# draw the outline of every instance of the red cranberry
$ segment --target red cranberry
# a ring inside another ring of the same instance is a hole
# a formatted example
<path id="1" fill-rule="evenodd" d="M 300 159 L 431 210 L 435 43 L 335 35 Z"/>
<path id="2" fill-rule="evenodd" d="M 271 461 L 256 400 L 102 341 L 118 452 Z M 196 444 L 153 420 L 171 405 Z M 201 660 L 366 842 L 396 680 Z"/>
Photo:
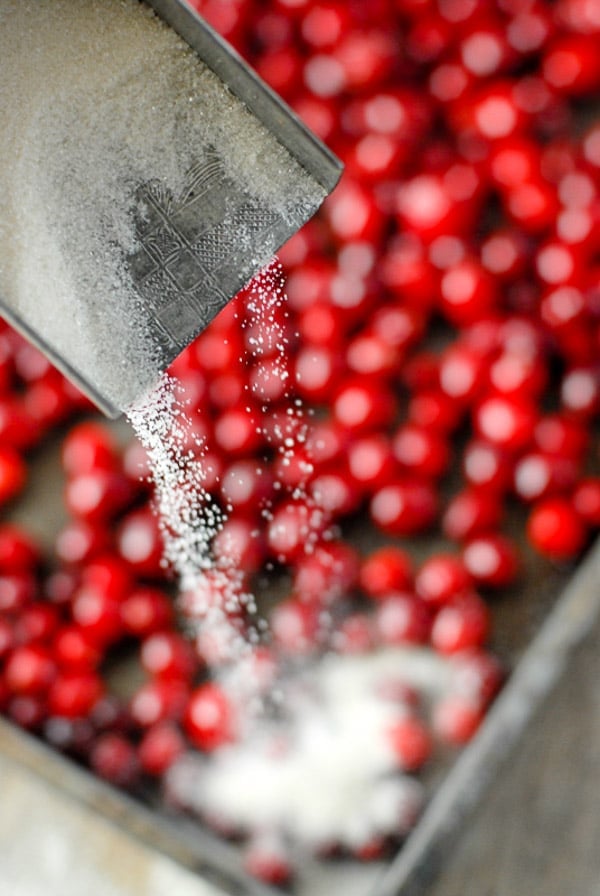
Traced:
<path id="1" fill-rule="evenodd" d="M 514 452 L 524 448 L 531 440 L 537 420 L 537 414 L 535 406 L 526 398 L 502 396 L 496 394 L 488 397 L 480 402 L 474 410 L 474 424 L 477 434 L 484 439 L 501 449 Z"/>
<path id="2" fill-rule="evenodd" d="M 519 498 L 526 502 L 532 501 L 571 489 L 577 479 L 578 469 L 577 465 L 570 459 L 554 455 L 537 452 L 533 452 L 523 456 L 517 463 L 514 470 L 514 489 Z"/>
<path id="3" fill-rule="evenodd" d="M 100 649 L 88 637 L 83 630 L 76 626 L 68 625 L 60 629 L 55 636 L 53 644 L 53 654 L 59 666 L 67 671 L 80 672 L 96 668 L 100 663 L 102 656 Z"/>
<path id="4" fill-rule="evenodd" d="M 103 525 L 89 523 L 82 519 L 70 521 L 59 533 L 56 540 L 55 550 L 58 557 L 64 564 L 80 564 L 88 562 L 100 554 L 105 553 L 110 546 L 111 538 L 107 528 Z"/>
<path id="5" fill-rule="evenodd" d="M 0 446 L 0 504 L 4 504 L 16 497 L 23 489 L 25 485 L 27 477 L 27 469 L 25 463 L 19 454 L 12 448 L 8 446 Z"/>
<path id="6" fill-rule="evenodd" d="M 8 572 L 0 576 L 0 612 L 4 613 L 20 611 L 33 601 L 37 594 L 38 588 L 36 577 L 30 572 L 26 570 L 16 570 L 12 572 Z"/>
<path id="7" fill-rule="evenodd" d="M 506 491 L 511 483 L 512 475 L 512 464 L 505 452 L 493 444 L 478 440 L 472 440 L 465 448 L 462 461 L 464 475 L 468 483 L 474 487 L 497 493 Z"/>
<path id="8" fill-rule="evenodd" d="M 145 773 L 154 777 L 162 777 L 168 770 L 185 751 L 185 742 L 183 736 L 177 727 L 169 722 L 162 722 L 146 730 L 138 748 L 138 757 L 141 768 Z"/>
<path id="9" fill-rule="evenodd" d="M 442 519 L 442 528 L 445 535 L 450 539 L 456 541 L 463 541 L 480 532 L 495 528 L 500 524 L 503 514 L 503 505 L 496 494 L 487 492 L 482 489 L 466 488 L 454 496 L 448 504 Z"/>
<path id="10" fill-rule="evenodd" d="M 280 562 L 289 562 L 296 559 L 309 552 L 318 541 L 323 530 L 325 520 L 323 512 L 320 508 L 311 506 L 303 500 L 285 502 L 276 509 L 268 526 L 267 537 L 268 548 L 274 557 Z"/>
<path id="11" fill-rule="evenodd" d="M 393 481 L 376 492 L 370 503 L 370 514 L 374 523 L 385 532 L 397 536 L 413 535 L 426 530 L 432 525 L 437 514 L 437 498 L 433 487 L 427 482 L 415 480 Z"/>
<path id="12" fill-rule="evenodd" d="M 120 605 L 121 619 L 126 632 L 136 637 L 145 638 L 168 627 L 173 621 L 174 614 L 171 600 L 164 592 L 156 588 L 144 586 L 137 586 L 125 599 Z"/>
<path id="13" fill-rule="evenodd" d="M 415 577 L 415 586 L 417 594 L 428 604 L 436 607 L 449 603 L 457 596 L 468 590 L 471 585 L 471 578 L 460 558 L 454 555 L 441 553 L 434 555 L 424 562 Z"/>
<path id="14" fill-rule="evenodd" d="M 7 571 L 30 569 L 37 567 L 42 557 L 38 546 L 33 539 L 25 530 L 14 524 L 5 523 L 0 526 L 0 570 Z"/>
<path id="15" fill-rule="evenodd" d="M 115 437 L 106 425 L 89 421 L 74 426 L 63 441 L 61 455 L 63 468 L 69 477 L 73 477 L 89 474 L 99 470 L 116 470 L 119 458 Z"/>
<path id="16" fill-rule="evenodd" d="M 498 660 L 492 655 L 478 651 L 468 651 L 455 655 L 452 659 L 452 688 L 455 693 L 480 706 L 486 705 L 493 699 L 500 687 L 503 677 L 503 670 Z"/>
<path id="17" fill-rule="evenodd" d="M 404 470 L 413 473 L 417 476 L 437 478 L 447 471 L 450 459 L 450 452 L 447 438 L 433 431 L 411 424 L 405 424 L 396 431 L 393 440 L 393 446 L 394 456 Z"/>
<path id="18" fill-rule="evenodd" d="M 117 534 L 117 546 L 119 554 L 129 565 L 136 574 L 146 578 L 159 579 L 164 577 L 163 554 L 163 539 L 158 518 L 151 508 L 143 508 L 129 513 L 120 525 Z"/>
<path id="19" fill-rule="evenodd" d="M 404 591 L 411 588 L 413 577 L 412 563 L 407 553 L 397 546 L 386 546 L 376 550 L 364 558 L 361 565 L 359 579 L 362 590 L 371 598 L 379 599 L 393 591 Z"/>
<path id="20" fill-rule="evenodd" d="M 229 742 L 234 738 L 235 727 L 233 709 L 229 700 L 224 691 L 216 684 L 210 683 L 201 686 L 192 693 L 187 706 L 184 719 L 185 730 L 192 743 L 202 751 L 210 753 Z"/>
<path id="21" fill-rule="evenodd" d="M 255 835 L 245 847 L 243 860 L 245 870 L 254 877 L 268 884 L 276 886 L 284 885 L 289 882 L 293 875 L 292 867 L 286 850 L 279 837 L 269 833 Z"/>
<path id="22" fill-rule="evenodd" d="M 136 783 L 139 772 L 139 768 L 135 749 L 128 739 L 119 734 L 107 733 L 100 736 L 92 748 L 90 754 L 90 765 L 96 774 L 113 784 L 127 789 Z"/>
<path id="23" fill-rule="evenodd" d="M 572 495 L 573 507 L 576 512 L 586 524 L 592 527 L 596 527 L 600 526 L 600 477 L 587 477 L 579 481 Z"/>
<path id="24" fill-rule="evenodd" d="M 499 534 L 480 534 L 467 542 L 463 547 L 462 558 L 464 565 L 472 579 L 479 585 L 490 587 L 505 587 L 513 584 L 518 573 L 519 565 L 516 546 L 507 538 Z"/>
<path id="25" fill-rule="evenodd" d="M 356 551 L 345 543 L 331 541 L 318 546 L 313 553 L 301 558 L 296 565 L 293 586 L 295 594 L 304 602 L 319 601 L 326 605 L 350 591 L 356 583 L 358 576 L 359 563 Z"/>
<path id="26" fill-rule="evenodd" d="M 59 613 L 57 607 L 50 603 L 43 603 L 39 602 L 24 608 L 19 614 L 16 620 L 14 629 L 17 642 L 21 644 L 36 642 L 49 642 L 59 626 Z M 0 588 L 3 583 L 0 578 Z"/>
<path id="27" fill-rule="evenodd" d="M 431 619 L 429 611 L 422 601 L 412 594 L 403 592 L 392 592 L 385 597 L 380 598 L 375 617 L 375 625 L 378 636 L 383 644 L 396 645 L 403 645 L 411 643 L 424 643 L 429 636 L 431 625 Z"/>
<path id="28" fill-rule="evenodd" d="M 583 549 L 587 539 L 587 529 L 581 517 L 574 507 L 569 499 L 561 497 L 543 499 L 534 506 L 529 517 L 527 525 L 527 535 L 532 545 L 542 554 L 558 561 L 571 560 Z"/>
<path id="29" fill-rule="evenodd" d="M 81 672 L 70 672 L 57 675 L 49 690 L 48 697 L 48 709 L 51 715 L 69 718 L 86 717 L 104 692 L 104 686 L 99 676 L 90 671 Z"/>
<path id="30" fill-rule="evenodd" d="M 29 644 L 15 648 L 6 661 L 4 669 L 4 680 L 11 693 L 26 696 L 35 696 L 46 693 L 56 675 L 56 665 L 52 654 L 48 648 L 38 644 Z"/>
<path id="31" fill-rule="evenodd" d="M 65 490 L 65 504 L 72 515 L 92 523 L 105 523 L 113 518 L 129 504 L 132 496 L 132 488 L 130 482 L 124 474 L 115 471 L 98 468 L 88 473 L 77 474 L 68 481 Z"/>
<path id="32" fill-rule="evenodd" d="M 183 636 L 173 632 L 164 631 L 153 634 L 146 638 L 141 647 L 141 664 L 148 674 L 154 677 L 167 679 L 178 678 L 185 680 L 190 680 L 198 666 L 194 651 L 191 645 Z"/>
<path id="33" fill-rule="evenodd" d="M 489 611 L 480 597 L 472 591 L 455 597 L 441 608 L 434 621 L 431 633 L 431 642 L 434 648 L 441 653 L 450 654 L 467 649 L 481 647 L 485 642 L 488 636 L 490 625 L 490 618 Z"/>
<path id="34" fill-rule="evenodd" d="M 435 731 L 444 742 L 453 745 L 463 745 L 473 738 L 483 719 L 483 710 L 479 704 L 463 697 L 450 695 L 436 704 L 433 713 L 433 726 Z"/>
<path id="35" fill-rule="evenodd" d="M 388 482 L 398 472 L 398 465 L 394 457 L 391 443 L 385 435 L 378 433 L 366 435 L 351 442 L 347 449 L 348 470 L 353 481 L 361 490 L 370 491 L 380 488 Z"/>
<path id="36" fill-rule="evenodd" d="M 143 728 L 148 728 L 164 721 L 173 721 L 181 719 L 189 697 L 189 691 L 187 685 L 177 678 L 156 679 L 141 686 L 132 697 L 130 705 L 131 716 L 136 724 Z"/>

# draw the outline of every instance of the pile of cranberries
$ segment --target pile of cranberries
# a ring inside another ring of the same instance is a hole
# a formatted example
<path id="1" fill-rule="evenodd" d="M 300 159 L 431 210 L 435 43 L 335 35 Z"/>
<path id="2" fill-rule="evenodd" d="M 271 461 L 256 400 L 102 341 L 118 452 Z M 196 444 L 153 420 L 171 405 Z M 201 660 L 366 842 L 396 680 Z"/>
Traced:
<path id="1" fill-rule="evenodd" d="M 215 562 L 232 562 L 254 586 L 266 576 L 287 582 L 287 595 L 269 612 L 270 636 L 255 650 L 257 671 L 319 654 L 322 613 L 334 618 L 334 650 L 365 653 L 384 645 L 421 645 L 451 658 L 469 686 L 436 708 L 429 726 L 416 717 L 393 732 L 397 750 L 415 772 L 431 754 L 431 742 L 462 744 L 473 735 L 501 680 L 499 666 L 485 648 L 491 631 L 487 595 L 513 584 L 520 574 L 519 546 L 503 525 L 517 501 L 527 507 L 525 539 L 553 564 L 576 560 L 600 524 L 599 446 L 593 432 L 600 408 L 600 126 L 591 115 L 600 90 L 600 6 L 590 0 L 193 0 L 193 6 L 220 30 L 346 164 L 345 174 L 319 215 L 281 250 L 288 301 L 276 308 L 263 332 L 254 317 L 252 290 L 242 292 L 172 366 L 188 397 L 194 444 L 203 444 L 204 485 L 229 516 L 214 544 Z M 142 480 L 146 458 L 137 442 L 122 450 L 107 425 L 89 417 L 90 406 L 37 351 L 4 324 L 0 332 L 0 501 L 8 513 L 27 483 L 28 465 L 47 438 L 65 433 L 61 449 L 69 523 L 57 534 L 55 556 L 45 559 L 28 533 L 6 521 L 0 527 L 0 711 L 118 785 L 129 788 L 162 775 L 190 747 L 210 754 L 235 738 L 237 708 L 207 670 L 219 658 L 178 631 L 150 484 Z M 127 646 L 138 656 L 144 679 L 126 699 L 113 695 L 105 672 Z M 253 849 L 247 863 L 257 875 L 279 881 L 290 873 L 285 860 Z M 417 565 L 406 540 L 434 531 L 447 545 Z M 354 537 L 356 518 L 379 537 L 379 547 L 365 552 Z M 304 403 L 303 417 L 289 410 Z"/>

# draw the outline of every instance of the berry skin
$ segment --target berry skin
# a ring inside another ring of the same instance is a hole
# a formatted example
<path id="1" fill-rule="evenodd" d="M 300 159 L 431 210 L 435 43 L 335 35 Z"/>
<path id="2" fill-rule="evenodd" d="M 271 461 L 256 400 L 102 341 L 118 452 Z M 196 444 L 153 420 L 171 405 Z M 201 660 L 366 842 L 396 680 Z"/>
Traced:
<path id="1" fill-rule="evenodd" d="M 415 580 L 415 589 L 420 598 L 430 606 L 439 607 L 452 601 L 457 595 L 461 595 L 469 589 L 472 583 L 471 578 L 463 562 L 459 557 L 449 554 L 437 554 L 425 561 L 417 573 Z"/>
<path id="2" fill-rule="evenodd" d="M 517 547 L 512 541 L 500 534 L 487 533 L 475 536 L 463 546 L 462 559 L 465 567 L 475 584 L 487 587 L 501 588 L 512 585 L 517 577 L 519 570 L 519 563 Z"/>
<path id="3" fill-rule="evenodd" d="M 424 724 L 418 718 L 407 716 L 394 724 L 386 733 L 391 746 L 401 768 L 407 771 L 415 771 L 422 767 L 429 758 L 432 751 L 432 740 Z"/>
<path id="4" fill-rule="evenodd" d="M 104 686 L 99 676 L 92 672 L 74 672 L 58 675 L 54 681 L 48 694 L 48 709 L 51 715 L 69 718 L 86 717 L 104 693 Z"/>
<path id="5" fill-rule="evenodd" d="M 47 648 L 40 645 L 31 644 L 15 648 L 6 661 L 4 669 L 4 680 L 10 692 L 20 696 L 35 697 L 46 693 L 56 675 L 56 665 L 51 651 Z"/>
<path id="6" fill-rule="evenodd" d="M 373 552 L 362 560 L 359 577 L 361 589 L 370 597 L 376 599 L 383 597 L 392 591 L 403 591 L 411 588 L 413 576 L 412 563 L 407 553 L 395 546 L 385 546 Z"/>
<path id="7" fill-rule="evenodd" d="M 393 481 L 377 491 L 370 502 L 370 514 L 373 521 L 382 531 L 395 536 L 404 536 L 413 535 L 425 531 L 431 527 L 437 514 L 437 497 L 433 486 L 426 481 L 412 480 Z"/>
<path id="8" fill-rule="evenodd" d="M 557 497 L 558 498 L 548 498 L 537 503 L 532 509 L 527 524 L 527 535 L 531 544 L 543 555 L 557 561 L 568 561 L 573 559 L 581 552 L 587 540 L 587 528 L 580 515 L 575 509 L 569 499 Z"/>
<path id="9" fill-rule="evenodd" d="M 234 722 L 233 709 L 226 695 L 218 685 L 209 683 L 199 687 L 191 694 L 185 711 L 184 720 L 185 731 L 194 745 L 201 750 L 210 753 L 234 739 Z"/>

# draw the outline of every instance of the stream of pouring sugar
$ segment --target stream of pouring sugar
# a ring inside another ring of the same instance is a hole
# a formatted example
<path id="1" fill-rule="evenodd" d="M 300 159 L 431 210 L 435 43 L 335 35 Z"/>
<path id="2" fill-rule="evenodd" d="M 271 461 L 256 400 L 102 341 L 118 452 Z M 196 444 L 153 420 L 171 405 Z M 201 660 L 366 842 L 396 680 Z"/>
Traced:
<path id="1" fill-rule="evenodd" d="M 227 509 L 223 510 L 205 488 L 206 473 L 203 458 L 208 445 L 201 439 L 189 439 L 193 430 L 183 388 L 174 377 L 165 374 L 153 390 L 135 406 L 127 409 L 127 415 L 148 456 L 155 493 L 154 501 L 163 537 L 165 561 L 178 578 L 180 610 L 185 621 L 195 631 L 202 655 L 207 653 L 201 646 L 211 643 L 211 652 L 217 651 L 219 668 L 225 668 L 229 685 L 235 689 L 237 698 L 254 698 L 253 677 L 250 673 L 255 648 L 268 628 L 266 621 L 258 616 L 254 597 L 248 588 L 244 573 L 231 559 L 214 559 L 213 542 L 227 520 Z M 287 380 L 287 336 L 276 313 L 284 300 L 281 266 L 275 261 L 258 273 L 247 289 L 246 306 L 249 330 L 246 334 L 249 351 L 256 359 L 257 372 Z M 284 414 L 267 440 L 285 464 L 306 437 L 307 423 L 301 403 L 291 398 L 287 383 L 283 398 Z M 305 484 L 300 484 L 293 494 L 293 499 L 306 499 Z M 309 553 L 317 532 L 306 532 L 305 549 Z M 262 510 L 263 519 L 268 523 L 272 509 L 268 503 Z M 306 480 L 312 471 L 312 464 L 306 463 Z M 269 359 L 268 367 L 261 368 L 264 357 Z M 261 401 L 260 388 L 254 397 Z"/>

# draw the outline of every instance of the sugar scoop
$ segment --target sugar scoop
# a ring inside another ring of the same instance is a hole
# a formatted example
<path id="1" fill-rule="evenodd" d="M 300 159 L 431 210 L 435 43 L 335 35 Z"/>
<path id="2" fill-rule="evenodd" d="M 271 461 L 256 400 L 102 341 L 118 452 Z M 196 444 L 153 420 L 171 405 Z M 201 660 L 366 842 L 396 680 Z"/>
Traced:
<path id="1" fill-rule="evenodd" d="M 183 0 L 2 0 L 0 14 L 0 313 L 44 352 L 108 415 L 115 416 L 143 396 L 162 372 L 266 261 L 315 211 L 339 179 L 341 164 L 241 59 Z"/>

